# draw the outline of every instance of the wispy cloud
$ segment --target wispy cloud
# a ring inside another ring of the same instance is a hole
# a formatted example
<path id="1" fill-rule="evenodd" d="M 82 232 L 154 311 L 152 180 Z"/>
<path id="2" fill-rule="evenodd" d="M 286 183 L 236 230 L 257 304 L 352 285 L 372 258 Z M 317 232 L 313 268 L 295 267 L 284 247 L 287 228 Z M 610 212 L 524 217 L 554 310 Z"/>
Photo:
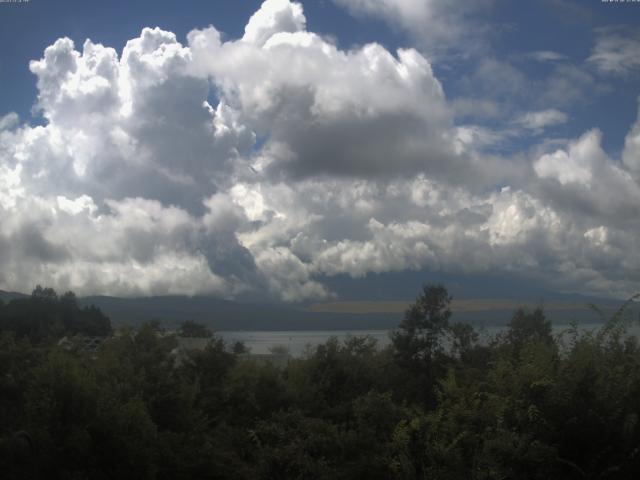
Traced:
<path id="1" fill-rule="evenodd" d="M 411 34 L 422 50 L 428 53 L 430 57 L 465 57 L 487 49 L 489 35 L 493 31 L 484 20 L 495 4 L 496 0 L 478 0 L 471 2 L 460 0 L 443 1 L 439 0 L 332 0 L 337 4 L 345 8 L 356 16 L 372 16 L 383 19 L 392 25 L 402 28 Z"/>
<path id="2" fill-rule="evenodd" d="M 553 51 L 545 50 L 540 51 L 536 51 L 530 52 L 527 56 L 532 59 L 541 62 L 557 62 L 567 60 L 567 56 L 557 52 Z"/>
<path id="3" fill-rule="evenodd" d="M 606 28 L 604 29 L 599 29 L 596 43 L 588 60 L 592 64 L 602 73 L 607 74 L 621 76 L 625 76 L 635 73 L 640 73 L 640 34 L 637 33 L 633 34 L 624 33 L 617 29 Z"/>
<path id="4" fill-rule="evenodd" d="M 517 123 L 525 128 L 539 132 L 542 132 L 545 128 L 566 123 L 568 120 L 568 115 L 561 111 L 554 109 L 541 110 L 543 111 L 528 112 L 520 116 L 516 121 Z"/>

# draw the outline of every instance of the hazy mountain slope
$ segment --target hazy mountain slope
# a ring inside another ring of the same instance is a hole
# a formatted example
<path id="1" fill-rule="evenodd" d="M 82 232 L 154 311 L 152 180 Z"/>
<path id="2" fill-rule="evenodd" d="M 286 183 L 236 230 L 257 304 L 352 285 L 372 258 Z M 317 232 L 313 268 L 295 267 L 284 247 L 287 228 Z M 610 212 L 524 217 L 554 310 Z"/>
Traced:
<path id="1" fill-rule="evenodd" d="M 148 320 L 160 320 L 168 326 L 174 326 L 187 319 L 205 323 L 215 330 L 287 330 L 384 329 L 396 327 L 403 315 L 404 307 L 408 302 L 336 302 L 329 304 L 318 304 L 305 308 L 274 304 L 243 303 L 207 297 L 163 296 L 155 297 L 126 299 L 111 297 L 87 297 L 80 300 L 84 304 L 94 304 L 102 309 L 116 325 L 126 323 L 135 325 Z M 498 300 L 480 301 L 456 301 L 453 305 L 453 319 L 481 325 L 503 325 L 508 322 L 514 310 L 523 305 L 527 308 L 533 308 L 541 303 L 536 301 Z M 588 301 L 556 302 L 544 304 L 547 315 L 554 323 L 567 323 L 573 320 L 583 323 L 595 322 L 600 319 L 596 313 L 588 307 Z M 603 300 L 594 302 L 603 307 L 605 314 L 610 315 L 619 303 Z"/>
<path id="2" fill-rule="evenodd" d="M 149 320 L 160 320 L 169 326 L 174 326 L 187 319 L 204 323 L 216 330 L 284 330 L 365 329 L 391 328 L 399 322 L 398 314 L 380 314 L 366 315 L 319 312 L 312 312 L 276 304 L 260 304 L 242 303 L 206 297 L 167 296 L 129 299 L 98 296 L 82 298 L 82 304 L 93 304 L 101 308 L 112 320 L 116 325 L 125 323 L 136 324 Z"/>
<path id="3" fill-rule="evenodd" d="M 129 324 L 134 326 L 150 320 L 160 320 L 167 328 L 172 328 L 185 320 L 194 320 L 205 324 L 216 330 L 347 330 L 388 329 L 396 327 L 402 318 L 404 310 L 411 300 L 375 301 L 343 301 L 320 303 L 308 306 L 290 306 L 282 304 L 238 302 L 203 296 L 190 297 L 184 296 L 167 296 L 132 298 L 123 298 L 103 296 L 91 296 L 78 299 L 81 305 L 96 305 L 117 325 Z M 511 298 L 495 299 L 476 299 L 455 299 L 452 308 L 454 321 L 464 321 L 479 325 L 503 325 L 508 322 L 514 310 L 520 306 L 532 308 L 540 304 L 540 300 L 519 300 Z M 583 323 L 597 322 L 601 318 L 587 306 L 590 302 L 602 307 L 606 315 L 610 315 L 620 305 L 620 301 L 582 297 L 542 302 L 547 316 L 555 323 L 565 324 L 573 320 Z M 28 296 L 22 293 L 0 291 L 0 298 L 6 303 L 13 299 Z M 637 318 L 639 307 L 633 304 L 632 315 Z"/>
<path id="4" fill-rule="evenodd" d="M 0 300 L 1 300 L 6 303 L 14 299 L 24 298 L 28 296 L 28 295 L 16 292 L 9 292 L 1 290 L 0 291 Z"/>

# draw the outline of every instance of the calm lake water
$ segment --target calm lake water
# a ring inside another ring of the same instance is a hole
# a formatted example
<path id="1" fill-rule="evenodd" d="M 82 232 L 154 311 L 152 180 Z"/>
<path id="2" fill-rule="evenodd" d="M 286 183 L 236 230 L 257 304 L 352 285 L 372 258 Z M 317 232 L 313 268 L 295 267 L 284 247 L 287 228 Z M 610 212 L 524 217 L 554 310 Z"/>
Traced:
<path id="1" fill-rule="evenodd" d="M 351 331 L 337 330 L 325 331 L 221 331 L 215 332 L 229 344 L 240 340 L 250 349 L 251 353 L 260 354 L 269 353 L 270 349 L 277 346 L 286 347 L 291 355 L 296 356 L 302 355 L 308 346 L 313 347 L 324 343 L 331 337 L 336 337 L 340 340 L 344 340 L 349 336 L 361 336 L 368 335 L 376 339 L 379 347 L 384 347 L 390 343 L 390 330 L 357 330 Z M 505 327 L 494 326 L 476 329 L 480 335 L 481 341 L 486 341 L 503 331 Z M 592 331 L 600 328 L 603 324 L 583 324 L 578 327 L 580 331 Z M 553 333 L 557 335 L 568 329 L 570 325 L 553 325 Z M 640 337 L 640 327 L 636 324 L 628 329 L 629 333 Z"/>

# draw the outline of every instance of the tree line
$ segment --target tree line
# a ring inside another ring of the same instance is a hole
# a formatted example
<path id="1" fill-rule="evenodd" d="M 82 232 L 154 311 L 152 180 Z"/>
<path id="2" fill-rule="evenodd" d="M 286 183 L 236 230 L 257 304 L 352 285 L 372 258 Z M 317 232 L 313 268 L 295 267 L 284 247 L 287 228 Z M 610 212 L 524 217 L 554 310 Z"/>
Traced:
<path id="1" fill-rule="evenodd" d="M 623 308 L 596 332 L 580 332 L 576 326 L 555 337 L 542 309 L 516 311 L 503 333 L 483 343 L 471 325 L 452 322 L 448 290 L 438 285 L 427 285 L 393 332 L 391 345 L 380 349 L 371 337 L 332 338 L 281 368 L 254 360 L 213 334 L 204 350 L 191 351 L 178 363 L 175 356 L 176 336 L 162 333 L 157 323 L 148 323 L 137 329 L 123 328 L 110 337 L 98 352 L 91 355 L 56 347 L 60 335 L 105 335 L 111 333 L 110 320 L 96 308 L 79 308 L 72 293 L 57 296 L 53 290 L 38 288 L 31 297 L 0 304 L 0 468 L 3 478 L 112 479 L 120 478 L 153 479 L 530 479 L 637 478 L 640 466 L 640 349 L 637 338 L 629 334 Z M 200 336 L 206 329 L 192 322 L 183 324 L 182 334 Z"/>

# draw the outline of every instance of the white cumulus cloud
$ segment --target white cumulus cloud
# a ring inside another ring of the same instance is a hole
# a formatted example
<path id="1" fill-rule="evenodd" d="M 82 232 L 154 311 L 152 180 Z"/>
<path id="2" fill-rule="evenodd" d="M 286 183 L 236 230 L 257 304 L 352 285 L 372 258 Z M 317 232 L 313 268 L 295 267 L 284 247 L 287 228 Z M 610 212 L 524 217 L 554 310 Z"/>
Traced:
<path id="1" fill-rule="evenodd" d="M 485 119 L 499 116 L 493 101 L 450 104 L 429 60 L 415 48 L 391 52 L 376 42 L 346 50 L 307 29 L 302 5 L 288 0 L 267 0 L 249 20 L 242 38 L 223 40 L 216 27 L 192 31 L 184 43 L 160 28 L 145 28 L 120 51 L 88 40 L 79 48 L 68 38 L 58 39 L 29 65 L 37 80 L 38 95 L 34 104 L 43 117 L 44 125 L 30 126 L 11 113 L 0 118 L 0 288 L 27 291 L 38 283 L 89 293 L 128 295 L 172 293 L 211 293 L 226 297 L 262 295 L 287 301 L 315 300 L 336 295 L 321 281 L 328 276 L 349 275 L 357 279 L 371 273 L 426 269 L 451 272 L 484 272 L 496 269 L 529 273 L 567 290 L 619 294 L 631 291 L 639 279 L 639 212 L 637 124 L 629 132 L 620 164 L 602 150 L 600 131 L 594 130 L 531 158 L 527 152 L 505 157 L 484 152 L 510 134 L 478 125 L 456 125 L 456 117 L 483 110 Z M 358 11 L 395 16 L 398 20 L 449 18 L 443 3 L 393 0 L 360 0 L 347 7 Z M 515 123 L 535 134 L 568 119 L 562 111 L 548 108 L 523 115 Z M 486 61 L 478 76 L 510 71 L 509 81 L 489 98 L 499 99 L 522 85 L 520 73 L 494 61 Z"/>

